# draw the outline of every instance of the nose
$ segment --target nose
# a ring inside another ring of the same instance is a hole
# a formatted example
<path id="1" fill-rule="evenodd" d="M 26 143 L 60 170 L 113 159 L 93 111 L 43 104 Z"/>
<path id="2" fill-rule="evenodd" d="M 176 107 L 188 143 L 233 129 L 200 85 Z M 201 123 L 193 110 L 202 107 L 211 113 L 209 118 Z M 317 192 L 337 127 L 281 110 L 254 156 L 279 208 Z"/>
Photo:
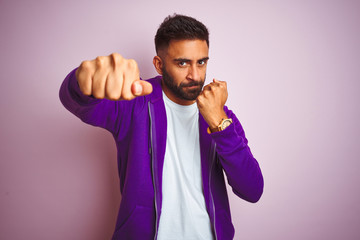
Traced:
<path id="1" fill-rule="evenodd" d="M 200 71 L 196 65 L 191 65 L 189 68 L 188 75 L 189 76 L 187 76 L 189 80 L 198 81 L 200 81 L 201 80 L 200 75 Z"/>

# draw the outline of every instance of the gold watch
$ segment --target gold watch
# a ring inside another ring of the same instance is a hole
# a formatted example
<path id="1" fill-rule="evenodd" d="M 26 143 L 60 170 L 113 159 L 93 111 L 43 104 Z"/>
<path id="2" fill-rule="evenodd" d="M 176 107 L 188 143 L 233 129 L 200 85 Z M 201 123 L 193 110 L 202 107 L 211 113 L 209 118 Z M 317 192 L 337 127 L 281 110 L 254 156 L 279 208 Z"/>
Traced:
<path id="1" fill-rule="evenodd" d="M 214 128 L 212 128 L 208 127 L 207 131 L 209 134 L 213 132 L 222 131 L 228 127 L 232 122 L 232 119 L 230 118 L 226 118 L 228 119 L 222 119 L 222 120 L 218 126 Z"/>

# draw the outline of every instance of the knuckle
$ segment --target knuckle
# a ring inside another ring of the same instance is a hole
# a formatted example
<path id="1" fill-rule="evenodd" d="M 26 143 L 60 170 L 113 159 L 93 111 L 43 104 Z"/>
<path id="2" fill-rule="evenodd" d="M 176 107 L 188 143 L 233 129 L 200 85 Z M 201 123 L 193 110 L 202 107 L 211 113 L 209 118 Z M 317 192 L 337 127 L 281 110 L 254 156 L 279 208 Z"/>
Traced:
<path id="1" fill-rule="evenodd" d="M 114 69 L 118 71 L 123 71 L 125 68 L 126 58 L 125 60 L 122 56 L 118 56 L 115 60 L 114 65 Z"/>
<path id="2" fill-rule="evenodd" d="M 128 61 L 128 65 L 129 69 L 130 69 L 134 70 L 138 68 L 137 62 L 133 59 L 129 59 Z"/>
<path id="3" fill-rule="evenodd" d="M 122 55 L 121 55 L 118 53 L 112 53 L 110 56 L 112 60 L 113 61 L 115 66 L 121 63 L 123 59 Z"/>
<path id="4" fill-rule="evenodd" d="M 123 57 L 118 53 L 112 53 L 110 56 L 114 59 L 120 59 Z"/>
<path id="5" fill-rule="evenodd" d="M 103 67 L 105 61 L 105 57 L 103 56 L 98 56 L 95 60 L 97 66 L 99 67 Z"/>
<path id="6" fill-rule="evenodd" d="M 90 61 L 84 60 L 86 61 L 84 61 L 80 64 L 80 68 L 83 70 L 87 70 L 91 68 L 91 64 Z"/>

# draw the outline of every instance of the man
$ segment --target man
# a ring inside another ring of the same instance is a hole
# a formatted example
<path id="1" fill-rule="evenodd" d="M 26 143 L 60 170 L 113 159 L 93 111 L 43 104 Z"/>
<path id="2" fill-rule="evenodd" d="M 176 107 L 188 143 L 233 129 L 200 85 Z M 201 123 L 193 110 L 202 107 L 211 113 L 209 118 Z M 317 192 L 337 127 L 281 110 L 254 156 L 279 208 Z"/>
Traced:
<path id="1" fill-rule="evenodd" d="M 144 81 L 139 79 L 139 70 L 135 61 L 125 59 L 118 53 L 84 62 L 66 77 L 60 90 L 60 97 L 64 106 L 86 123 L 105 128 L 112 133 L 117 145 L 118 155 L 118 166 L 122 198 L 113 239 L 232 239 L 234 235 L 223 171 L 235 194 L 246 201 L 255 202 L 261 197 L 263 189 L 263 180 L 260 168 L 249 148 L 241 125 L 235 115 L 225 105 L 228 96 L 226 82 L 215 79 L 203 88 L 208 60 L 209 41 L 207 28 L 200 22 L 190 17 L 179 15 L 174 15 L 165 19 L 159 28 L 155 37 L 156 54 L 152 62 L 160 76 Z"/>

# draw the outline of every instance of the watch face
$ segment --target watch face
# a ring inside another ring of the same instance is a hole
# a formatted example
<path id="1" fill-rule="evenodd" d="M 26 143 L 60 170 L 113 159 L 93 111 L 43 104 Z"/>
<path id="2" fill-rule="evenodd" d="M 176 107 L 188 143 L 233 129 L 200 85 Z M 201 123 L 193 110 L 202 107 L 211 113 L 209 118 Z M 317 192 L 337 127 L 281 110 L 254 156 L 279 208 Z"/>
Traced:
<path id="1" fill-rule="evenodd" d="M 221 126 L 222 130 L 226 129 L 232 122 L 232 120 L 230 119 L 226 119 L 222 122 Z"/>

